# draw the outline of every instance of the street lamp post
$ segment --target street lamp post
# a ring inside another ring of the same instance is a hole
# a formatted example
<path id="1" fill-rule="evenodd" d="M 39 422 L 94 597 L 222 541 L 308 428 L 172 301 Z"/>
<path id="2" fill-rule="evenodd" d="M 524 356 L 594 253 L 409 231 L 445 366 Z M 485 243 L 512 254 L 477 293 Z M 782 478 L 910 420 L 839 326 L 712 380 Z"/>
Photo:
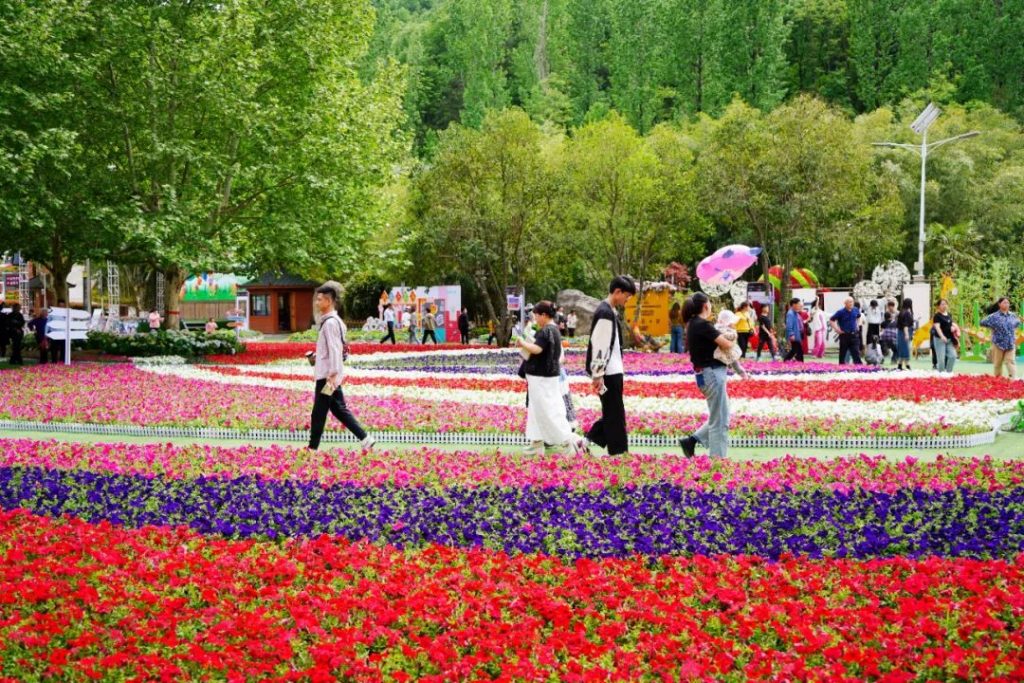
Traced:
<path id="1" fill-rule="evenodd" d="M 920 154 L 921 160 L 920 198 L 919 219 L 918 250 L 918 260 L 915 264 L 915 281 L 924 281 L 925 212 L 926 176 L 926 165 L 929 152 L 933 149 L 949 143 L 977 136 L 981 133 L 973 131 L 934 142 L 929 144 L 927 140 L 928 129 L 940 115 L 941 111 L 934 103 L 930 103 L 910 126 L 913 131 L 923 137 L 920 146 L 909 144 L 889 142 L 877 142 L 872 144 L 877 146 L 903 148 Z"/>

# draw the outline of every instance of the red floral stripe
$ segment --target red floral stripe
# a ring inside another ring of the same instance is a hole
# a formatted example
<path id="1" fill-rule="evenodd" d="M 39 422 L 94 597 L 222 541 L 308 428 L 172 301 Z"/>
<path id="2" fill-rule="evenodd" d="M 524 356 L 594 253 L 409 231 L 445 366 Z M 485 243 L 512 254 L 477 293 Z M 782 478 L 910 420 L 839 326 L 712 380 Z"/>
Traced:
<path id="1" fill-rule="evenodd" d="M 243 680 L 473 680 L 503 674 L 510 680 L 636 680 L 642 678 L 809 680 L 1021 679 L 1024 675 L 1024 556 L 1011 561 L 930 560 L 814 561 L 785 557 L 773 564 L 754 557 L 705 557 L 561 562 L 552 558 L 433 547 L 415 553 L 324 537 L 277 544 L 207 538 L 182 528 L 146 528 L 134 531 L 67 518 L 54 520 L 17 511 L 0 513 L 0 655 L 7 681 L 43 678 L 69 680 L 92 678 L 195 680 L 209 677 Z"/>

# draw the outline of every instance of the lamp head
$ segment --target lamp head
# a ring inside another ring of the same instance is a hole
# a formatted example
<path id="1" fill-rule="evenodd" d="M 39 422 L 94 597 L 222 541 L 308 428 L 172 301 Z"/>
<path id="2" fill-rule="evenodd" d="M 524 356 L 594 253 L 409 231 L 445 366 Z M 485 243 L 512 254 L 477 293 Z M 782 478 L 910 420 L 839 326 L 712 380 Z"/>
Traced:
<path id="1" fill-rule="evenodd" d="M 933 103 L 929 103 L 928 105 L 909 127 L 917 134 L 923 134 L 937 118 L 942 111 Z"/>

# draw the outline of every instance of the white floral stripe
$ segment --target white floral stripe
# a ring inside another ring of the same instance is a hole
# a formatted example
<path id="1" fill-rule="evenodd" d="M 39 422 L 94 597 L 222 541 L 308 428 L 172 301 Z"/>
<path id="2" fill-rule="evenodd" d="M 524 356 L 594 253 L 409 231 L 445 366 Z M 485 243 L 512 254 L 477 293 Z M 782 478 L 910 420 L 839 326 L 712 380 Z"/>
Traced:
<path id="1" fill-rule="evenodd" d="M 732 414 L 778 418 L 833 418 L 869 423 L 877 421 L 902 424 L 919 423 L 940 423 L 963 425 L 989 426 L 997 415 L 1013 411 L 1017 402 L 998 400 L 964 402 L 936 401 L 918 403 L 896 400 L 883 402 L 838 400 L 828 401 L 787 400 L 783 397 L 774 398 L 735 398 L 730 400 Z M 425 388 L 379 384 L 351 384 L 344 387 L 347 395 L 376 397 L 389 396 L 434 402 L 451 401 L 468 404 L 516 406 L 524 405 L 525 386 L 523 392 Z M 139 369 L 158 374 L 237 385 L 264 386 L 296 390 L 309 390 L 312 379 L 276 380 L 250 376 L 224 375 L 194 365 L 190 366 L 149 366 Z M 627 411 L 639 413 L 675 413 L 683 415 L 699 415 L 707 413 L 704 399 L 682 399 L 627 396 L 625 401 Z M 590 391 L 574 392 L 573 400 L 577 407 L 599 409 L 599 399 Z"/>
<path id="2" fill-rule="evenodd" d="M 920 379 L 953 380 L 957 376 L 922 370 L 897 372 L 880 372 L 861 373 L 857 372 L 811 373 L 804 374 L 797 372 L 784 374 L 756 375 L 750 376 L 757 381 L 797 381 L 806 382 L 865 381 L 876 381 L 896 379 Z M 426 379 L 479 380 L 509 380 L 516 376 L 508 374 L 486 373 L 431 372 L 416 370 L 392 370 L 360 367 L 352 364 L 346 366 L 346 375 L 352 377 Z M 297 378 L 309 376 L 308 363 L 289 360 L 268 365 L 221 365 L 248 374 L 274 373 L 279 374 L 293 374 Z M 632 375 L 627 372 L 626 381 L 653 384 L 694 382 L 694 374 L 646 375 Z M 587 376 L 570 375 L 569 383 L 583 385 L 591 384 Z"/>

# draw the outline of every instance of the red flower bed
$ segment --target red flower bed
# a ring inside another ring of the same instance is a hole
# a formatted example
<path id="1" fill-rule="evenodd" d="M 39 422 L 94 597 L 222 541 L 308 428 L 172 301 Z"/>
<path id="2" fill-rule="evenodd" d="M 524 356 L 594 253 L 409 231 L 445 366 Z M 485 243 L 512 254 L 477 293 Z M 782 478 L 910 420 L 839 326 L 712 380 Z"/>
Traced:
<path id="1" fill-rule="evenodd" d="M 236 355 L 212 355 L 205 357 L 208 362 L 232 364 L 263 364 L 281 360 L 301 358 L 307 351 L 315 350 L 315 342 L 246 342 L 246 351 Z M 350 354 L 359 355 L 374 353 L 423 352 L 442 350 L 482 349 L 482 347 L 457 344 L 423 345 L 415 344 L 381 344 L 373 342 L 354 342 L 349 345 Z"/>
<path id="2" fill-rule="evenodd" d="M 149 528 L 134 531 L 71 519 L 53 520 L 17 511 L 0 514 L 0 680 L 115 680 L 480 680 L 608 680 L 729 678 L 739 680 L 1019 680 L 1024 677 L 1024 555 L 1013 561 L 944 560 L 813 561 L 784 557 L 774 564 L 753 557 L 677 558 L 563 562 L 552 558 L 432 547 L 417 553 L 323 537 L 279 544 L 205 538 L 185 529 Z"/>
<path id="3" fill-rule="evenodd" d="M 986 375 L 958 377 L 954 380 L 939 377 L 931 378 L 853 379 L 831 382 L 791 380 L 763 380 L 753 379 L 729 382 L 729 395 L 733 398 L 782 398 L 787 399 L 872 401 L 903 400 L 917 402 L 944 400 L 956 401 L 1013 400 L 1024 398 L 1024 383 Z M 489 391 L 525 391 L 525 382 L 517 378 L 406 377 L 388 377 L 348 376 L 345 384 Z M 693 381 L 687 380 L 680 382 L 626 382 L 625 393 L 632 396 L 656 398 L 703 398 Z M 293 372 L 244 372 L 236 368 L 225 367 L 211 369 L 219 374 L 277 380 L 301 379 Z"/>

